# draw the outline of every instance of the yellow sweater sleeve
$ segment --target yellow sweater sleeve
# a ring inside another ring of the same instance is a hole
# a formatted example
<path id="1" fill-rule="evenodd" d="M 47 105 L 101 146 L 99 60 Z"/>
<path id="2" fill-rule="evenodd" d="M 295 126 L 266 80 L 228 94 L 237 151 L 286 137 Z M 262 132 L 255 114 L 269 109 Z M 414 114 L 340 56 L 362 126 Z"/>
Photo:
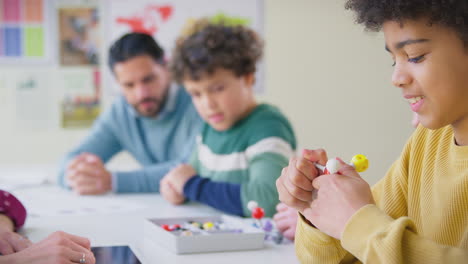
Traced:
<path id="1" fill-rule="evenodd" d="M 390 217 L 374 205 L 367 205 L 359 210 L 348 222 L 342 237 L 342 246 L 357 257 L 364 263 L 417 263 L 432 264 L 448 263 L 452 264 L 463 263 L 467 263 L 468 257 L 468 250 L 441 245 L 435 243 L 418 235 L 414 223 L 407 217 L 401 217 L 395 220 Z"/>
<path id="2" fill-rule="evenodd" d="M 457 194 L 455 199 L 456 205 L 452 203 L 435 202 L 431 208 L 420 206 L 429 199 L 441 199 L 439 195 L 446 196 L 451 184 L 446 175 L 468 176 L 468 168 L 465 164 L 468 156 L 468 149 L 464 148 L 462 157 L 464 168 L 454 171 L 444 171 L 440 173 L 432 173 L 432 168 L 439 170 L 443 167 L 451 168 L 451 160 L 446 160 L 439 157 L 452 157 L 454 153 L 444 149 L 440 146 L 449 145 L 454 141 L 446 129 L 428 136 L 426 132 L 419 128 L 406 145 L 400 157 L 392 166 L 385 177 L 371 189 L 377 205 L 367 205 L 356 212 L 347 223 L 340 241 L 326 235 L 308 224 L 303 217 L 299 217 L 296 233 L 296 252 L 301 263 L 420 263 L 428 264 L 437 263 L 468 263 L 468 250 L 464 245 L 464 238 L 459 240 L 460 232 L 468 238 L 468 228 L 464 223 L 468 223 L 467 205 L 468 190 L 461 187 L 456 188 Z M 447 230 L 439 240 L 447 241 L 443 245 L 417 231 L 424 228 L 427 235 L 429 229 Z M 443 227 L 431 223 L 444 211 L 444 207 L 455 207 L 454 218 L 449 217 L 442 222 Z M 445 177 L 441 180 L 445 185 L 441 186 L 434 177 Z M 452 186 L 456 186 L 457 181 L 453 181 Z M 438 190 L 433 193 L 428 193 L 432 190 Z M 412 215 L 414 219 L 407 216 Z"/>
<path id="3" fill-rule="evenodd" d="M 360 263 L 355 257 L 343 248 L 340 241 L 328 236 L 317 229 L 309 225 L 300 213 L 299 216 L 295 239 L 296 253 L 301 263 Z M 406 171 L 408 161 L 403 158 L 407 155 L 402 155 L 392 166 L 386 177 L 373 187 L 372 192 L 375 200 L 378 205 L 380 201 L 385 201 L 385 197 L 392 197 L 391 202 L 386 204 L 380 203 L 387 208 L 386 212 L 393 217 L 397 217 L 406 215 L 406 208 L 405 206 L 407 198 L 405 194 L 406 188 L 406 182 L 403 180 L 405 175 L 400 172 Z M 408 143 L 403 153 L 408 152 L 411 146 Z M 398 173 L 404 177 L 391 178 L 391 176 Z"/>
<path id="4" fill-rule="evenodd" d="M 455 264 L 460 263 L 468 263 L 468 249 L 447 246 L 439 244 L 419 234 L 416 224 L 408 215 L 413 215 L 427 226 L 436 220 L 414 212 L 429 210 L 433 216 L 444 212 L 444 206 L 452 206 L 442 202 L 436 207 L 431 208 L 421 207 L 421 200 L 437 199 L 436 195 L 429 196 L 427 190 L 443 190 L 434 192 L 444 194 L 443 188 L 450 187 L 449 174 L 463 176 L 466 170 L 441 173 L 437 175 L 430 169 L 426 172 L 421 172 L 423 168 L 434 168 L 451 167 L 451 159 L 445 160 L 441 156 L 453 156 L 451 152 L 442 146 L 453 145 L 453 138 L 449 128 L 429 132 L 420 126 L 406 145 L 399 159 L 394 163 L 385 177 L 373 187 L 373 195 L 377 205 L 367 205 L 354 214 L 346 225 L 341 241 L 341 245 L 364 263 L 422 263 L 426 264 L 447 263 Z M 460 193 L 457 199 L 461 210 L 466 210 L 466 204 L 463 204 L 468 190 L 464 193 Z M 444 223 L 451 232 L 458 233 L 452 226 L 461 219 L 452 219 Z M 435 184 L 437 177 L 445 177 L 447 182 L 444 186 Z M 444 241 L 450 241 L 454 237 L 447 233 Z M 413 213 L 409 214 L 409 205 L 412 209 Z M 435 229 L 441 226 L 434 226 Z"/>
<path id="5" fill-rule="evenodd" d="M 324 264 L 347 263 L 355 263 L 356 259 L 341 247 L 340 241 L 325 234 L 308 224 L 302 215 L 299 214 L 297 227 L 296 228 L 295 244 L 296 254 L 301 263 L 317 263 Z"/>

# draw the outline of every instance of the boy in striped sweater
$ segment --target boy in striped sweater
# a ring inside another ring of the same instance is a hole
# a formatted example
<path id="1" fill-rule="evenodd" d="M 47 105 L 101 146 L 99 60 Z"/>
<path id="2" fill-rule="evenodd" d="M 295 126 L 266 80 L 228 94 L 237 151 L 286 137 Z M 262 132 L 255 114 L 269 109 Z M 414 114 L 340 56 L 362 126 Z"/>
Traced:
<path id="1" fill-rule="evenodd" d="M 213 24 L 200 20 L 186 36 L 180 38 L 174 52 L 171 68 L 174 78 L 183 84 L 191 96 L 198 112 L 205 121 L 190 163 L 178 166 L 166 175 L 161 181 L 161 193 L 165 199 L 174 204 L 182 203 L 186 198 L 204 203 L 227 213 L 240 216 L 251 216 L 246 204 L 253 199 L 265 210 L 265 215 L 271 217 L 275 212 L 275 206 L 279 202 L 275 182 L 281 171 L 295 151 L 296 143 L 294 132 L 286 117 L 276 107 L 266 104 L 258 104 L 255 99 L 253 89 L 257 61 L 262 57 L 263 43 L 255 31 L 243 26 L 232 26 L 222 23 Z"/>

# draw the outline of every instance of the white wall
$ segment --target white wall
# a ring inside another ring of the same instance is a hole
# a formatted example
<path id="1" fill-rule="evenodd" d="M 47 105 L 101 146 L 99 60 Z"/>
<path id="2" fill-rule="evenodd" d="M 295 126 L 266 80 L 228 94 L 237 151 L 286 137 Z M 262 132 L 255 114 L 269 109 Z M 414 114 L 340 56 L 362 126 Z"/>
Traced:
<path id="1" fill-rule="evenodd" d="M 273 0 L 265 0 L 266 76 L 266 93 L 259 99 L 278 105 L 291 120 L 296 132 L 300 147 L 314 148 L 319 147 L 327 149 L 331 156 L 338 156 L 348 161 L 353 155 L 361 153 L 369 157 L 372 167 L 362 175 L 372 184 L 383 176 L 393 160 L 395 160 L 412 130 L 410 123 L 411 114 L 398 89 L 391 86 L 390 79 L 392 67 L 390 57 L 386 54 L 382 35 L 365 33 L 362 27 L 353 23 L 352 14 L 344 9 L 344 0 L 293 0 L 289 1 Z M 14 118 L 14 96 L 7 91 L 1 91 L 0 119 L 4 121 L 0 130 L 0 164 L 51 164 L 57 162 L 63 153 L 79 142 L 86 134 L 86 130 L 38 129 L 25 129 L 16 125 Z M 21 74 L 22 67 L 13 69 L 0 65 L 0 74 Z M 51 83 L 51 96 L 57 97 L 59 88 Z"/>
<path id="2" fill-rule="evenodd" d="M 384 40 L 381 34 L 365 33 L 362 26 L 354 24 L 352 12 L 344 10 L 344 1 L 340 0 L 305 0 L 285 1 L 269 0 L 266 4 L 266 36 L 267 92 L 264 99 L 280 106 L 292 121 L 301 147 L 308 148 L 322 147 L 329 151 L 330 156 L 338 156 L 346 160 L 359 153 L 367 155 L 370 161 L 370 169 L 362 175 L 372 184 L 382 177 L 392 162 L 396 159 L 412 130 L 410 123 L 411 113 L 399 90 L 391 85 L 392 58 L 384 51 Z"/>

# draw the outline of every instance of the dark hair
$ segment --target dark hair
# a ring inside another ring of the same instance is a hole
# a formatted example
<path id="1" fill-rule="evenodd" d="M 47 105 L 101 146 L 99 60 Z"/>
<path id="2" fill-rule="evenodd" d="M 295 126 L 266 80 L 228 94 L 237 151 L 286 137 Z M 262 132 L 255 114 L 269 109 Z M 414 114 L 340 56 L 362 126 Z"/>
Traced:
<path id="1" fill-rule="evenodd" d="M 128 33 L 123 36 L 114 43 L 111 47 L 109 53 L 108 64 L 112 72 L 113 71 L 115 64 L 120 62 L 124 62 L 137 56 L 146 55 L 150 56 L 157 62 L 164 65 L 164 51 L 153 38 L 153 37 L 147 34 L 141 33 Z"/>
<path id="2" fill-rule="evenodd" d="M 236 76 L 241 76 L 256 72 L 256 63 L 262 57 L 263 49 L 263 42 L 256 32 L 244 26 L 238 25 L 237 26 L 227 25 L 223 23 L 216 24 L 210 23 L 206 23 L 206 20 L 201 20 L 193 26 L 192 33 L 187 36 L 183 36 L 178 39 L 173 55 L 170 66 L 174 79 L 181 83 L 185 77 L 194 80 L 199 80 L 202 75 L 207 74 L 213 74 L 215 70 L 222 68 L 233 71 Z"/>
<path id="3" fill-rule="evenodd" d="M 402 23 L 407 19 L 411 19 L 428 18 L 429 25 L 435 24 L 439 24 L 453 29 L 465 43 L 468 43 L 468 0 L 348 0 L 345 6 L 345 8 L 356 12 L 356 22 L 365 26 L 367 30 L 376 31 L 380 31 L 384 22 L 389 21 L 396 21 Z"/>

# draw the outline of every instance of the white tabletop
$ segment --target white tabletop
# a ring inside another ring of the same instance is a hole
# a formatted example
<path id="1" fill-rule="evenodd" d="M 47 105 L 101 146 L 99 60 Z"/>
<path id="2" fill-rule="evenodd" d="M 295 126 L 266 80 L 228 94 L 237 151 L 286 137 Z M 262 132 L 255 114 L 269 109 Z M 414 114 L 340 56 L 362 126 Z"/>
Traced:
<path id="1" fill-rule="evenodd" d="M 25 205 L 28 210 L 29 216 L 22 231 L 26 235 L 34 242 L 41 240 L 54 231 L 60 230 L 89 238 L 93 246 L 129 245 L 143 263 L 282 263 L 297 263 L 293 244 L 286 244 L 276 245 L 270 242 L 265 243 L 265 247 L 259 250 L 177 255 L 154 243 L 144 235 L 143 224 L 146 218 L 173 217 L 188 217 L 218 215 L 220 212 L 200 204 L 191 203 L 179 206 L 173 206 L 164 201 L 160 195 L 154 194 L 111 194 L 100 196 L 79 196 L 52 185 L 41 185 L 39 186 L 25 186 L 11 190 Z"/>

